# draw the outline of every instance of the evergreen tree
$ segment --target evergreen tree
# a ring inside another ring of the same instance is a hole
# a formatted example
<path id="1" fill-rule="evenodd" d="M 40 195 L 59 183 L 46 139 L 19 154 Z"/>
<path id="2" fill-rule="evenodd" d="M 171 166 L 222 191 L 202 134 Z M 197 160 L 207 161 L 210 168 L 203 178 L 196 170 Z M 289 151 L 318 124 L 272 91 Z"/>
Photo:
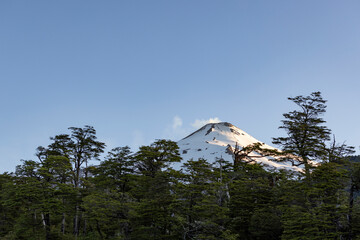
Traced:
<path id="1" fill-rule="evenodd" d="M 231 219 L 230 226 L 229 226 L 234 233 L 238 234 L 238 239 L 278 239 L 282 231 L 279 213 L 276 207 L 277 202 L 276 202 L 274 186 L 275 173 L 266 172 L 259 164 L 254 163 L 250 164 L 245 162 L 238 162 L 233 181 L 230 186 L 230 196 L 229 211 Z"/>
<path id="2" fill-rule="evenodd" d="M 4 239 L 7 234 L 13 230 L 15 223 L 16 225 L 16 220 L 19 215 L 19 204 L 12 200 L 16 199 L 14 190 L 15 186 L 15 177 L 11 174 L 6 172 L 0 175 L 0 238 Z"/>
<path id="3" fill-rule="evenodd" d="M 346 234 L 344 234 L 344 227 L 347 223 L 346 217 L 347 211 L 347 203 L 346 199 L 347 194 L 344 187 L 345 178 L 344 171 L 339 171 L 339 165 L 335 163 L 324 163 L 312 172 L 311 183 L 299 181 L 289 181 L 289 185 L 284 189 L 283 204 L 283 210 L 284 214 L 282 219 L 284 228 L 282 239 L 289 239 L 293 240 L 298 239 L 343 239 Z"/>
<path id="4" fill-rule="evenodd" d="M 349 182 L 349 204 L 348 221 L 348 225 L 349 239 L 354 239 L 352 238 L 356 235 L 360 235 L 360 225 L 358 220 L 360 220 L 360 211 L 359 207 L 360 205 L 356 198 L 359 194 L 360 188 L 360 163 L 356 162 L 349 162 L 349 168 L 348 172 Z M 357 203 L 357 207 L 356 205 L 355 203 Z"/>
<path id="5" fill-rule="evenodd" d="M 7 192 L 12 192 L 8 196 L 5 206 L 16 206 L 21 210 L 16 220 L 16 224 L 12 230 L 16 239 L 61 239 L 60 223 L 62 215 L 65 211 L 65 207 L 63 201 L 66 197 L 69 199 L 75 197 L 72 185 L 65 183 L 61 183 L 62 179 L 66 178 L 70 175 L 71 166 L 67 158 L 59 156 L 50 156 L 42 162 L 37 162 L 30 160 L 23 161 L 22 165 L 17 166 L 16 172 L 16 176 L 13 187 Z"/>
<path id="6" fill-rule="evenodd" d="M 293 161 L 294 165 L 304 165 L 306 179 L 310 177 L 310 169 L 314 166 L 313 162 L 318 162 L 323 159 L 325 154 L 326 143 L 330 138 L 330 130 L 322 124 L 326 122 L 320 116 L 326 112 L 326 100 L 323 99 L 320 92 L 314 92 L 309 96 L 300 96 L 287 98 L 294 102 L 301 110 L 296 110 L 283 114 L 286 120 L 282 120 L 283 125 L 278 127 L 285 130 L 288 136 L 284 137 L 273 138 L 273 143 L 282 147 L 284 159 Z"/>
<path id="7" fill-rule="evenodd" d="M 171 206 L 176 198 L 172 191 L 176 181 L 175 177 L 177 172 L 171 169 L 171 163 L 178 162 L 181 160 L 176 143 L 168 140 L 159 140 L 148 146 L 142 146 L 135 156 L 136 166 L 139 174 L 136 179 L 136 187 L 131 190 L 131 193 L 137 201 L 133 203 L 130 217 L 132 226 L 131 239 L 174 239 L 176 234 L 174 230 L 174 215 Z"/>
<path id="8" fill-rule="evenodd" d="M 93 225 L 101 238 L 110 239 L 129 239 L 131 228 L 129 219 L 130 203 L 134 201 L 134 200 L 129 192 L 134 186 L 134 162 L 131 156 L 131 152 L 129 147 L 119 147 L 111 150 L 105 160 L 101 162 L 99 166 L 92 167 L 90 171 L 93 176 L 90 180 L 89 178 L 90 191 L 89 195 L 84 198 L 82 205 L 86 212 L 89 220 L 89 224 Z"/>
<path id="9" fill-rule="evenodd" d="M 51 137 L 52 143 L 46 148 L 39 146 L 37 155 L 40 161 L 48 156 L 62 156 L 68 158 L 72 166 L 71 174 L 72 174 L 71 179 L 74 187 L 77 192 L 77 196 L 75 199 L 75 206 L 73 234 L 77 236 L 80 234 L 81 215 L 83 215 L 80 208 L 82 195 L 83 191 L 82 178 L 87 179 L 88 175 L 88 162 L 95 159 L 98 160 L 105 147 L 105 143 L 98 141 L 97 142 L 96 131 L 92 126 L 85 126 L 84 128 L 70 127 L 71 133 L 70 135 L 66 134 L 62 134 Z M 86 222 L 83 222 L 83 229 L 86 233 Z M 67 222 L 64 218 L 63 222 Z M 62 215 L 65 217 L 65 214 Z"/>
<path id="10" fill-rule="evenodd" d="M 179 221 L 178 228 L 179 235 L 184 239 L 228 239 L 232 236 L 229 231 L 226 230 L 225 225 L 227 221 L 227 200 L 223 195 L 223 188 L 226 183 L 226 169 L 221 168 L 221 173 L 205 160 L 200 158 L 198 161 L 190 160 L 182 166 L 185 173 L 181 175 L 176 190 L 177 199 L 176 208 L 176 216 Z"/>

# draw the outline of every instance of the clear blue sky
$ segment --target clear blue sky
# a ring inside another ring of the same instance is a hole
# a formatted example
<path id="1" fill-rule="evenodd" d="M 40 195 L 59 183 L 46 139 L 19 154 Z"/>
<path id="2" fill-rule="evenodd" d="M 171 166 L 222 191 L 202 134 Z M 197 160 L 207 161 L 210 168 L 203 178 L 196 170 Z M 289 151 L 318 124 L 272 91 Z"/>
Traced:
<path id="1" fill-rule="evenodd" d="M 0 105 L 1 112 L 0 127 L 0 172 L 13 171 L 21 159 L 34 159 L 36 146 L 49 144 L 49 136 L 68 132 L 67 128 L 72 126 L 81 127 L 86 124 L 94 126 L 99 140 L 111 147 L 130 145 L 136 150 L 137 146 L 151 143 L 154 139 L 165 138 L 177 140 L 196 128 L 191 125 L 197 120 L 204 120 L 215 117 L 232 123 L 262 141 L 271 143 L 271 138 L 284 135 L 278 128 L 283 114 L 295 108 L 286 98 L 290 96 L 306 95 L 319 90 L 328 101 L 328 111 L 324 117 L 337 139 L 359 148 L 360 142 L 359 112 L 360 94 L 360 4 L 359 0 L 335 1 L 328 0 L 278 1 L 235 1 L 191 0 L 83 1 L 15 1 L 5 0 L 0 2 Z"/>

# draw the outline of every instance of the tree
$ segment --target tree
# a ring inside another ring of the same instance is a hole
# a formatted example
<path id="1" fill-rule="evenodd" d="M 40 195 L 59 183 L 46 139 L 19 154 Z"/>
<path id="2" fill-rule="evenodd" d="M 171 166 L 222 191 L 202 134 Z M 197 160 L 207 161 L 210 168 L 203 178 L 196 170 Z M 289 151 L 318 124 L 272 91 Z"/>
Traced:
<path id="1" fill-rule="evenodd" d="M 183 165 L 184 173 L 180 175 L 175 191 L 177 198 L 176 204 L 174 204 L 175 214 L 178 220 L 177 229 L 182 239 L 229 239 L 230 235 L 229 231 L 226 231 L 225 224 L 227 217 L 227 203 L 223 195 L 223 187 L 225 186 L 226 172 L 223 168 L 216 169 L 204 159 L 199 159 L 197 160 L 190 160 Z M 221 169 L 222 172 L 217 171 Z"/>
<path id="2" fill-rule="evenodd" d="M 90 170 L 93 176 L 89 181 L 89 195 L 84 198 L 82 206 L 87 213 L 87 217 L 89 221 L 97 230 L 98 234 L 106 239 L 110 238 L 113 239 L 117 237 L 123 239 L 129 239 L 130 231 L 131 230 L 129 218 L 130 204 L 134 200 L 129 192 L 134 186 L 134 171 L 135 169 L 133 160 L 131 156 L 131 152 L 129 147 L 118 147 L 111 150 L 105 160 L 101 162 L 99 166 L 93 166 Z"/>
<path id="3" fill-rule="evenodd" d="M 240 149 L 239 145 L 236 143 L 234 150 L 229 144 L 228 149 L 232 154 L 233 156 L 233 162 L 234 170 L 237 171 L 239 167 L 245 163 L 251 164 L 256 162 L 256 158 L 261 158 L 269 156 L 272 157 L 277 156 L 279 155 L 279 151 L 275 149 L 268 149 L 264 147 L 264 143 L 256 142 L 257 143 L 250 144 Z M 257 153 L 261 155 L 254 154 L 252 153 Z"/>
<path id="4" fill-rule="evenodd" d="M 6 172 L 0 175 L 0 238 L 3 239 L 13 228 L 16 222 L 16 220 L 19 214 L 19 206 L 16 202 L 10 201 L 16 197 L 14 197 L 15 179 L 14 175 Z"/>
<path id="5" fill-rule="evenodd" d="M 36 239 L 40 237 L 44 239 L 60 239 L 60 227 L 61 216 L 66 208 L 63 201 L 66 198 L 70 199 L 75 197 L 72 185 L 67 180 L 71 172 L 71 166 L 69 161 L 66 157 L 60 156 L 50 156 L 41 160 L 43 162 L 37 162 L 30 160 L 24 160 L 22 165 L 17 166 L 13 188 L 8 191 L 6 206 L 16 206 L 20 209 L 20 213 L 17 217 L 16 224 L 12 230 L 16 239 Z M 8 192 L 14 192 L 11 194 Z"/>
<path id="6" fill-rule="evenodd" d="M 313 170 L 310 185 L 306 182 L 300 181 L 289 181 L 287 188 L 284 188 L 283 202 L 282 206 L 283 210 L 283 215 L 282 219 L 284 230 L 282 239 L 294 240 L 297 239 L 344 239 L 344 233 L 347 222 L 346 217 L 347 213 L 347 194 L 344 187 L 345 179 L 344 169 L 339 169 L 338 163 L 324 163 Z"/>
<path id="7" fill-rule="evenodd" d="M 261 165 L 255 163 L 239 162 L 234 172 L 234 178 L 230 186 L 230 194 L 229 213 L 231 220 L 229 226 L 234 233 L 238 234 L 239 239 L 277 239 L 281 233 L 281 225 L 274 195 L 274 185 L 273 178 L 276 177 L 275 173 L 271 173 L 264 170 Z"/>
<path id="8" fill-rule="evenodd" d="M 179 162 L 181 159 L 176 142 L 165 140 L 158 140 L 149 146 L 142 146 L 136 154 L 134 158 L 138 173 L 137 177 L 135 181 L 137 187 L 131 190 L 131 194 L 137 200 L 130 205 L 132 209 L 130 218 L 133 230 L 131 234 L 131 239 L 169 239 L 174 236 L 175 232 L 173 231 L 174 223 L 174 218 L 171 206 L 174 202 L 175 196 L 173 193 L 173 189 L 175 182 L 176 171 L 171 169 L 171 163 Z"/>
<path id="9" fill-rule="evenodd" d="M 97 159 L 104 150 L 106 144 L 97 140 L 96 131 L 92 126 L 85 125 L 84 128 L 70 127 L 71 133 L 70 135 L 66 134 L 62 134 L 51 137 L 52 143 L 46 148 L 39 146 L 37 155 L 40 161 L 44 161 L 47 156 L 62 156 L 68 158 L 72 166 L 72 179 L 73 185 L 77 192 L 77 196 L 76 203 L 74 221 L 74 234 L 79 236 L 80 222 L 80 203 L 81 197 L 82 177 L 86 179 L 88 176 L 88 164 L 90 160 Z M 84 224 L 84 228 L 86 228 L 86 224 Z"/>
<path id="10" fill-rule="evenodd" d="M 140 173 L 147 176 L 154 177 L 156 173 L 160 172 L 170 167 L 172 163 L 180 162 L 181 158 L 179 153 L 177 144 L 175 142 L 168 140 L 157 140 L 149 146 L 141 146 L 140 149 L 134 157 L 136 161 L 136 166 Z"/>
<path id="11" fill-rule="evenodd" d="M 83 172 L 85 179 L 88 173 L 87 169 L 89 161 L 93 159 L 97 159 L 104 150 L 106 144 L 96 140 L 96 130 L 91 126 L 86 125 L 84 128 L 72 127 L 68 128 L 71 130 L 71 135 L 65 134 L 58 135 L 49 139 L 53 141 L 46 150 L 48 155 L 61 155 L 66 157 L 70 160 L 73 165 L 73 180 L 75 188 L 79 188 L 81 183 L 81 177 Z M 43 146 L 39 148 L 44 150 Z M 85 163 L 85 168 L 82 167 Z"/>
<path id="12" fill-rule="evenodd" d="M 296 110 L 283 114 L 286 120 L 282 120 L 282 125 L 278 128 L 286 130 L 287 136 L 285 137 L 273 138 L 273 143 L 282 147 L 284 159 L 292 161 L 295 166 L 303 165 L 305 170 L 305 175 L 308 180 L 310 177 L 310 172 L 315 163 L 320 161 L 326 153 L 325 149 L 326 147 L 326 141 L 330 140 L 330 130 L 325 126 L 322 125 L 326 122 L 320 117 L 326 112 L 326 100 L 323 99 L 320 92 L 314 92 L 309 96 L 300 96 L 287 98 L 294 102 L 301 110 Z"/>
<path id="13" fill-rule="evenodd" d="M 54 156 L 50 155 L 40 163 L 39 167 L 38 172 L 43 190 L 44 194 L 47 192 L 47 196 L 45 196 L 44 206 L 46 210 L 44 214 L 44 221 L 46 233 L 46 239 L 50 239 L 55 237 L 51 237 L 51 225 L 55 225 L 50 222 L 51 213 L 55 213 L 57 216 L 61 215 L 61 224 L 60 231 L 63 235 L 65 232 L 65 212 L 70 210 L 66 207 L 65 202 L 75 196 L 74 188 L 71 183 L 71 164 L 68 158 L 61 156 Z"/>

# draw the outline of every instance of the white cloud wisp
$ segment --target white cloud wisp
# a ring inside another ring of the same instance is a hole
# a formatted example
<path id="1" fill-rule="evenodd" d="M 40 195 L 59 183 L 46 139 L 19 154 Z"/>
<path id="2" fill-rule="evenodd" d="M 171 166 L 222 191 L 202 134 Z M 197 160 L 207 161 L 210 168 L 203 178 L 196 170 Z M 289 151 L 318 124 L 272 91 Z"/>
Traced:
<path id="1" fill-rule="evenodd" d="M 200 128 L 209 123 L 218 123 L 222 121 L 217 117 L 214 118 L 210 118 L 206 120 L 202 119 L 201 120 L 197 119 L 191 124 L 192 127 L 196 129 Z"/>

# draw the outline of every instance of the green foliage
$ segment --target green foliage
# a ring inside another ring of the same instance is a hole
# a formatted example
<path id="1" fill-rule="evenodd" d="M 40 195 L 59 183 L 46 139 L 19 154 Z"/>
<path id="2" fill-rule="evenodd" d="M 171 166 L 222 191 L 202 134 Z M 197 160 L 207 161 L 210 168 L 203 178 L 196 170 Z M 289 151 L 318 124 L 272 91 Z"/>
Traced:
<path id="1" fill-rule="evenodd" d="M 176 210 L 176 215 L 179 221 L 179 227 L 177 230 L 183 239 L 227 239 L 231 236 L 228 232 L 226 238 L 224 238 L 223 234 L 226 229 L 225 224 L 227 220 L 227 199 L 224 199 L 223 191 L 226 183 L 226 172 L 222 171 L 221 176 L 219 170 L 223 170 L 222 168 L 216 169 L 204 159 L 195 160 L 191 160 L 184 164 L 183 169 L 185 173 L 181 174 L 176 189 L 176 194 L 178 199 L 174 207 Z"/>
<path id="2" fill-rule="evenodd" d="M 230 202 L 229 206 L 231 219 L 230 226 L 233 232 L 237 233 L 240 239 L 261 239 L 265 238 L 270 239 L 278 239 L 282 229 L 280 221 L 280 214 L 276 207 L 277 199 L 276 195 L 277 191 L 274 181 L 279 177 L 274 173 L 266 172 L 259 164 L 251 164 L 243 162 L 238 166 L 234 176 L 234 180 L 230 186 Z"/>
<path id="3" fill-rule="evenodd" d="M 13 212 L 15 219 L 15 223 L 10 234 L 16 239 L 37 239 L 41 238 L 52 239 L 56 239 L 56 236 L 60 234 L 60 229 L 55 227 L 61 219 L 61 214 L 67 210 L 63 203 L 65 199 L 74 197 L 74 192 L 72 186 L 62 181 L 68 178 L 71 168 L 68 158 L 57 156 L 50 156 L 39 163 L 29 160 L 23 161 L 23 164 L 18 166 L 16 171 L 16 175 L 13 179 L 13 183 L 10 188 L 8 187 L 4 193 L 6 193 L 6 200 L 3 204 L 9 209 L 18 210 Z"/>
<path id="4" fill-rule="evenodd" d="M 177 144 L 175 142 L 166 140 L 158 140 L 149 146 L 142 146 L 139 151 L 135 156 L 136 166 L 140 173 L 143 175 L 154 177 L 156 173 L 161 171 L 170 167 L 171 163 L 180 162 L 181 158 L 179 153 Z"/>
<path id="5" fill-rule="evenodd" d="M 344 189 L 344 172 L 339 170 L 338 165 L 333 163 L 325 163 L 313 171 L 312 176 L 312 180 L 310 184 L 302 182 L 290 182 L 287 188 L 289 192 L 283 196 L 284 202 L 283 210 L 284 212 L 283 220 L 284 228 L 283 239 L 331 239 L 338 238 L 344 234 L 344 225 L 346 225 L 347 203 L 345 196 L 347 194 Z M 292 192 L 290 188 L 294 190 Z"/>
<path id="6" fill-rule="evenodd" d="M 12 231 L 13 228 L 16 223 L 16 218 L 19 214 L 19 205 L 12 201 L 10 200 L 14 198 L 14 192 L 12 191 L 14 187 L 14 177 L 12 174 L 4 173 L 0 175 L 0 215 L 0 238 L 2 238 Z"/>
<path id="7" fill-rule="evenodd" d="M 212 164 L 203 159 L 191 160 L 185 163 L 180 171 L 172 169 L 172 165 L 181 161 L 177 143 L 167 140 L 158 140 L 148 146 L 143 146 L 133 154 L 128 147 L 118 147 L 111 150 L 98 165 L 90 165 L 90 160 L 100 160 L 106 144 L 97 141 L 95 128 L 88 126 L 81 128 L 70 127 L 71 134 L 61 134 L 51 138 L 48 147 L 38 147 L 36 152 L 37 160 L 25 160 L 16 168 L 16 172 L 0 174 L 0 239 L 61 239 L 66 240 L 129 239 L 185 239 L 243 240 L 282 239 L 286 240 L 305 239 L 360 239 L 360 203 L 358 198 L 360 189 L 360 167 L 356 156 L 349 157 L 354 148 L 333 141 L 328 145 L 330 132 L 321 116 L 326 110 L 325 102 L 318 91 L 306 97 L 301 96 L 290 98 L 301 110 L 285 113 L 282 127 L 287 133 L 287 137 L 275 138 L 274 142 L 283 147 L 282 152 L 262 148 L 262 144 L 258 143 L 242 148 L 236 146 L 234 152 L 235 157 L 233 165 L 221 159 Z M 282 170 L 270 171 L 248 157 L 254 151 L 264 156 L 277 154 L 281 160 L 292 160 L 294 165 L 304 166 L 304 177 Z M 316 169 L 312 161 L 322 163 Z"/>
<path id="8" fill-rule="evenodd" d="M 129 236 L 130 232 L 130 224 L 129 219 L 130 203 L 134 200 L 129 193 L 132 187 L 134 177 L 134 164 L 129 147 L 118 147 L 111 150 L 105 160 L 101 162 L 99 166 L 90 168 L 90 172 L 94 175 L 88 182 L 89 188 L 89 194 L 83 198 L 82 206 L 87 213 L 86 217 L 90 226 L 94 226 L 99 237 L 107 239 L 125 238 Z"/>
<path id="9" fill-rule="evenodd" d="M 312 161 L 318 161 L 323 159 L 323 157 L 326 153 L 325 149 L 327 140 L 330 140 L 330 131 L 327 127 L 323 125 L 326 122 L 320 117 L 326 110 L 326 100 L 323 100 L 320 92 L 314 92 L 309 96 L 299 96 L 288 99 L 294 102 L 300 109 L 299 111 L 295 110 L 284 114 L 285 120 L 282 120 L 282 124 L 279 128 L 284 129 L 288 133 L 286 137 L 273 138 L 273 143 L 282 147 L 284 159 L 294 161 L 294 165 L 304 165 L 305 170 L 305 174 L 307 178 L 310 176 L 310 170 L 313 166 Z"/>
<path id="10" fill-rule="evenodd" d="M 178 173 L 170 168 L 171 163 L 180 162 L 180 158 L 177 145 L 175 142 L 164 140 L 159 140 L 149 146 L 142 146 L 134 158 L 137 169 L 140 174 L 135 179 L 136 188 L 131 189 L 131 193 L 136 200 L 131 205 L 130 220 L 132 224 L 132 230 L 131 237 L 135 239 L 172 239 L 177 235 L 173 229 L 175 218 L 171 207 L 175 200 L 175 196 L 172 192 L 176 183 L 174 176 Z"/>

